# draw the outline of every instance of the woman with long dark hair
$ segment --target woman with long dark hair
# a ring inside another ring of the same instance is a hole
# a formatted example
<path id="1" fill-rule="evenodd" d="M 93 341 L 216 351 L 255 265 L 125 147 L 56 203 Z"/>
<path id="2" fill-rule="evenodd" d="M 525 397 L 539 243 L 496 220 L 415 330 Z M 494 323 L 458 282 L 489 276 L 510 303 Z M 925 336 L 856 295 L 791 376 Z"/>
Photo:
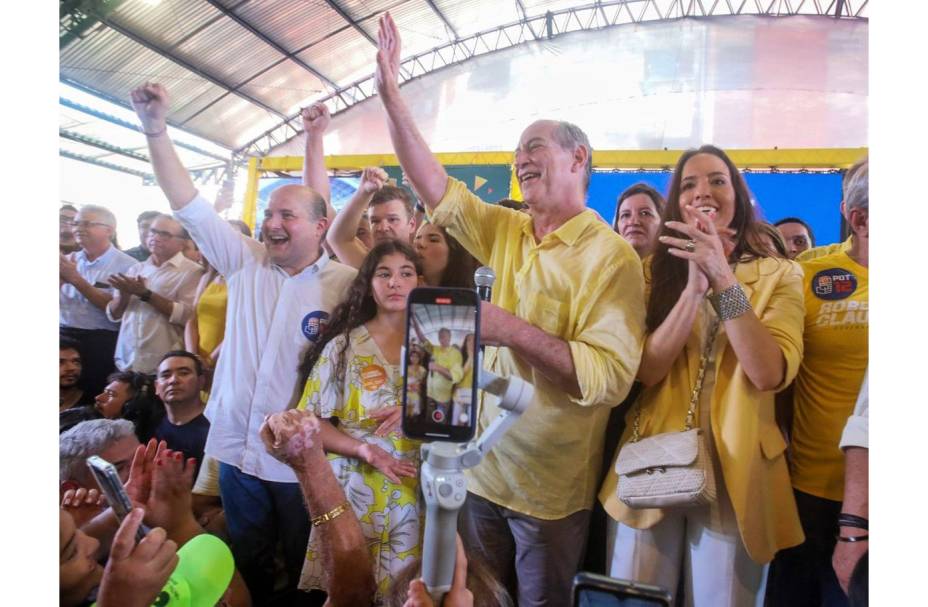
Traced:
<path id="1" fill-rule="evenodd" d="M 412 559 L 419 556 L 418 465 L 418 442 L 407 439 L 398 430 L 402 386 L 401 353 L 405 332 L 407 295 L 417 286 L 422 269 L 418 256 L 408 244 L 395 240 L 377 244 L 365 258 L 343 301 L 334 310 L 318 341 L 310 347 L 300 367 L 306 386 L 298 408 L 311 410 L 321 421 L 320 437 L 335 474 L 360 522 L 374 562 L 379 597 L 388 591 L 393 578 Z M 314 529 L 310 537 L 300 588 L 306 590 L 325 587 L 325 572 Z"/>
<path id="2" fill-rule="evenodd" d="M 474 273 L 479 264 L 458 241 L 449 235 L 443 227 L 424 221 L 417 232 L 414 241 L 414 246 L 422 261 L 424 283 L 429 286 L 474 288 Z"/>
<path id="3" fill-rule="evenodd" d="M 618 500 L 617 491 L 622 481 L 611 470 L 599 497 L 615 522 L 610 575 L 658 584 L 675 593 L 682 568 L 687 605 L 757 605 L 762 604 L 767 565 L 778 550 L 797 544 L 803 539 L 784 456 L 785 442 L 775 422 L 774 393 L 791 383 L 801 359 L 803 318 L 802 275 L 796 263 L 773 256 L 758 244 L 757 223 L 745 181 L 726 154 L 714 146 L 705 146 L 682 154 L 673 174 L 659 246 L 644 269 L 649 292 L 646 321 L 648 332 L 637 377 L 645 386 L 635 406 L 630 409 L 622 443 L 693 427 L 701 430 L 716 481 L 716 498 L 703 506 L 635 509 Z"/>

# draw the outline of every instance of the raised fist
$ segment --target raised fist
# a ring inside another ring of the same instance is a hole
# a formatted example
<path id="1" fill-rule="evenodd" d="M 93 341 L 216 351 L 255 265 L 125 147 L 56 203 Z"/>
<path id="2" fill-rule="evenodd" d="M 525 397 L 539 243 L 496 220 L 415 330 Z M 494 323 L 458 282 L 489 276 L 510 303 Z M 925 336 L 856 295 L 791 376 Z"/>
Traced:
<path id="1" fill-rule="evenodd" d="M 166 90 L 161 84 L 146 82 L 145 84 L 133 90 L 130 94 L 132 105 L 138 116 L 145 131 L 149 133 L 154 133 L 164 129 L 169 105 L 168 95 Z"/>
<path id="2" fill-rule="evenodd" d="M 314 135 L 320 135 L 324 134 L 328 127 L 331 117 L 327 106 L 324 103 L 318 102 L 307 108 L 303 108 L 301 112 L 303 127 L 307 134 Z"/>
<path id="3" fill-rule="evenodd" d="M 381 167 L 368 167 L 363 169 L 359 189 L 366 194 L 373 194 L 382 188 L 388 179 L 387 173 Z"/>

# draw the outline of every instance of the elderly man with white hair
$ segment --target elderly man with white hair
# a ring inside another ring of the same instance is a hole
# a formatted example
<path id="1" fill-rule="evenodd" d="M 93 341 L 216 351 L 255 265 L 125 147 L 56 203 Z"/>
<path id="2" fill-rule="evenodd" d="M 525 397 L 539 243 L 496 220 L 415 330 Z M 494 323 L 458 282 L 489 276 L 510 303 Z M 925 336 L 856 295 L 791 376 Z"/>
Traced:
<path id="1" fill-rule="evenodd" d="M 140 444 L 136 436 L 132 422 L 122 419 L 96 419 L 82 422 L 60 435 L 59 440 L 59 477 L 62 492 L 68 489 L 87 488 L 96 488 L 96 484 L 87 467 L 86 460 L 89 456 L 95 455 L 102 458 L 115 466 L 123 482 L 127 480 L 130 467 L 136 449 Z"/>
<path id="2" fill-rule="evenodd" d="M 114 355 L 118 335 L 119 325 L 107 318 L 105 310 L 115 291 L 108 281 L 110 276 L 124 272 L 137 262 L 111 244 L 116 228 L 116 218 L 109 209 L 96 205 L 83 205 L 71 225 L 79 251 L 66 255 L 60 255 L 59 323 L 61 336 L 77 341 L 81 346 L 84 388 L 88 393 L 96 394 L 102 391 L 107 376 L 115 370 Z"/>

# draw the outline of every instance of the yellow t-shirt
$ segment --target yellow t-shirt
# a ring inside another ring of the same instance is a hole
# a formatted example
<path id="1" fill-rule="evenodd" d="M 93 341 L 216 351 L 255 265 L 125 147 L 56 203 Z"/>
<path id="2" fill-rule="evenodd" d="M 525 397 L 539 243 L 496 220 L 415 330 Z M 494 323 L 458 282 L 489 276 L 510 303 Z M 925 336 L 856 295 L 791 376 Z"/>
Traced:
<path id="1" fill-rule="evenodd" d="M 493 268 L 497 277 L 493 290 L 493 303 L 568 343 L 581 393 L 580 398 L 569 396 L 510 349 L 486 347 L 484 367 L 503 377 L 518 376 L 534 385 L 536 395 L 528 409 L 480 464 L 467 472 L 470 491 L 495 503 L 524 514 L 547 520 L 559 519 L 592 506 L 598 486 L 606 421 L 611 407 L 620 404 L 632 386 L 640 360 L 644 331 L 643 275 L 640 260 L 631 246 L 587 208 L 536 243 L 530 215 L 481 201 L 461 182 L 449 177 L 445 195 L 429 219 L 443 227 L 477 259 Z M 498 416 L 497 397 L 485 394 L 478 421 L 478 434 Z"/>
<path id="2" fill-rule="evenodd" d="M 796 257 L 796 261 L 800 262 L 804 262 L 830 255 L 847 252 L 850 248 L 851 244 L 851 237 L 849 236 L 844 242 L 836 243 L 815 247 L 802 252 Z"/>
<path id="3" fill-rule="evenodd" d="M 463 373 L 463 359 L 459 350 L 453 346 L 439 346 L 426 342 L 423 346 L 431 355 L 431 361 L 446 368 L 450 373 L 452 377 L 448 379 L 437 371 L 429 371 L 427 383 L 427 393 L 429 397 L 440 403 L 447 403 L 451 402 L 454 385 L 460 381 Z"/>
<path id="4" fill-rule="evenodd" d="M 844 458 L 839 446 L 842 431 L 853 410 L 868 363 L 868 268 L 858 265 L 845 251 L 803 262 L 805 307 L 804 356 L 794 386 L 794 415 L 790 456 L 791 477 L 794 488 L 806 493 L 836 501 L 843 500 L 844 478 Z"/>

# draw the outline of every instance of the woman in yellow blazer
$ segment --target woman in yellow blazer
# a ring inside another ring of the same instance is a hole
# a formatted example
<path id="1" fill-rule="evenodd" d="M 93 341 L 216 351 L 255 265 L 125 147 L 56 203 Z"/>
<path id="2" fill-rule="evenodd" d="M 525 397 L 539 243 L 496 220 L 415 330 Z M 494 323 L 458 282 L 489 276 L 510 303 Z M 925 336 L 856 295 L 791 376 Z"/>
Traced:
<path id="1" fill-rule="evenodd" d="M 637 416 L 640 438 L 683 430 L 706 344 L 714 334 L 692 426 L 702 428 L 716 476 L 717 500 L 705 506 L 670 509 L 632 509 L 618 500 L 614 465 L 598 496 L 615 523 L 609 554 L 611 576 L 661 585 L 674 594 L 682 571 L 687 605 L 736 606 L 762 604 L 767 566 L 777 550 L 800 543 L 803 539 L 784 456 L 785 444 L 774 417 L 774 393 L 790 383 L 797 372 L 802 354 L 803 303 L 801 271 L 796 263 L 773 257 L 755 245 L 757 225 L 744 180 L 724 152 L 709 145 L 682 154 L 672 178 L 660 245 L 645 267 L 648 285 L 647 336 L 637 377 L 646 387 L 628 414 L 620 448 L 631 439 Z"/>

